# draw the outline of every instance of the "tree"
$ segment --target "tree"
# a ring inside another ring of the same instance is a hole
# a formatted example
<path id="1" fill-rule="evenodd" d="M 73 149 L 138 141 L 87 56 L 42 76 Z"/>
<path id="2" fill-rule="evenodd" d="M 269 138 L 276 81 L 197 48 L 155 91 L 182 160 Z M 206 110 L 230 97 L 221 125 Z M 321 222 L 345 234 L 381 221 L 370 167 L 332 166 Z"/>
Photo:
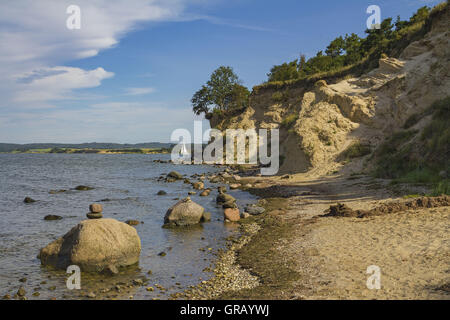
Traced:
<path id="1" fill-rule="evenodd" d="M 331 42 L 329 46 L 327 47 L 326 54 L 334 58 L 341 55 L 343 52 L 345 47 L 345 43 L 344 39 L 340 36 Z"/>
<path id="2" fill-rule="evenodd" d="M 307 64 L 306 56 L 303 54 L 301 54 L 298 66 L 298 77 L 301 78 L 305 77 L 306 75 L 306 71 L 305 71 Z"/>
<path id="3" fill-rule="evenodd" d="M 273 67 L 268 75 L 269 79 L 270 82 L 279 81 L 285 81 L 295 79 L 299 78 L 298 77 L 298 61 L 297 60 L 287 63 L 283 63 L 282 65 L 276 66 Z"/>
<path id="4" fill-rule="evenodd" d="M 430 8 L 426 6 L 425 6 L 421 8 L 410 18 L 410 22 L 409 23 L 410 25 L 418 23 L 425 21 L 428 17 L 430 13 Z"/>
<path id="5" fill-rule="evenodd" d="M 201 115 L 202 113 L 209 114 L 211 105 L 215 110 L 228 111 L 243 108 L 247 106 L 250 93 L 248 89 L 240 84 L 242 83 L 231 67 L 221 66 L 213 72 L 208 82 L 199 90 L 194 94 L 191 100 L 194 114 Z"/>
<path id="6" fill-rule="evenodd" d="M 209 89 L 204 85 L 203 84 L 202 88 L 195 93 L 191 101 L 193 106 L 193 110 L 196 115 L 200 115 L 203 113 L 207 114 L 209 111 L 210 99 L 211 101 Z"/>
<path id="7" fill-rule="evenodd" d="M 380 29 L 367 29 L 366 32 L 368 35 L 362 42 L 362 47 L 364 55 L 370 54 L 372 50 L 376 49 L 379 51 L 383 51 L 386 47 L 389 41 L 393 38 L 394 34 L 393 29 L 394 25 L 392 23 L 392 18 L 386 18 L 381 24 Z"/>
<path id="8" fill-rule="evenodd" d="M 229 96 L 227 96 L 226 101 L 227 111 L 231 111 L 248 108 L 248 104 L 250 92 L 249 91 L 246 87 L 239 84 L 234 84 L 231 92 Z"/>
<path id="9" fill-rule="evenodd" d="M 395 27 L 396 31 L 398 31 L 406 27 L 407 25 L 408 27 L 408 21 L 405 21 L 401 20 L 400 16 L 399 17 L 398 15 L 395 23 Z"/>
<path id="10" fill-rule="evenodd" d="M 353 64 L 357 62 L 362 58 L 361 45 L 362 40 L 357 34 L 353 33 L 350 36 L 346 35 L 344 40 L 345 42 L 344 48 L 346 52 L 345 59 L 345 65 L 348 65 Z"/>

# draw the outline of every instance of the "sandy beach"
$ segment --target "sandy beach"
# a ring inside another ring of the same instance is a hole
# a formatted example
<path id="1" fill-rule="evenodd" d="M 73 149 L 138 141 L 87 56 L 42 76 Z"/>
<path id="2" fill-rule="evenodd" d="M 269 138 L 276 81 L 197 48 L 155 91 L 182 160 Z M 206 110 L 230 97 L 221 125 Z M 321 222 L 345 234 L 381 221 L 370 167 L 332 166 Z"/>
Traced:
<path id="1" fill-rule="evenodd" d="M 243 223 L 243 230 L 254 223 L 261 227 L 261 231 L 246 236 L 241 244 L 233 244 L 228 252 L 219 259 L 216 270 L 216 277 L 200 285 L 189 294 L 189 298 L 250 299 L 449 299 L 450 212 L 449 207 L 421 208 L 362 218 L 346 217 L 323 217 L 324 213 L 331 205 L 344 204 L 353 209 L 372 209 L 384 204 L 408 203 L 415 199 L 398 198 L 390 188 L 373 188 L 374 184 L 383 184 L 383 181 L 374 181 L 367 177 L 353 179 L 336 177 L 319 179 L 293 174 L 289 179 L 271 178 L 247 178 L 246 182 L 255 183 L 255 187 L 250 191 L 265 199 L 260 201 L 269 211 L 264 217 L 252 218 Z M 381 286 L 379 290 L 368 290 L 367 280 L 371 274 L 366 273 L 368 267 L 373 265 L 380 267 Z M 230 255 L 234 257 L 230 263 Z"/>

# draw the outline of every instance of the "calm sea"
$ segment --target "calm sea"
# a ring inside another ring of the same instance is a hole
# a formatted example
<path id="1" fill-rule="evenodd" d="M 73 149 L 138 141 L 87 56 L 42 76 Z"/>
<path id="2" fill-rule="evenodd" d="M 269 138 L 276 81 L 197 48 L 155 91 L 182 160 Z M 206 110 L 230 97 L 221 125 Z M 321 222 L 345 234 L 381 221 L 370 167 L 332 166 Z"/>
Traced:
<path id="1" fill-rule="evenodd" d="M 214 252 L 225 246 L 225 238 L 238 232 L 237 226 L 223 223 L 222 209 L 215 204 L 216 190 L 208 197 L 191 196 L 193 200 L 212 213 L 213 221 L 200 227 L 186 230 L 161 229 L 165 213 L 170 206 L 177 202 L 176 198 L 183 198 L 193 189 L 182 181 L 173 183 L 158 182 L 157 178 L 162 174 L 175 170 L 189 177 L 194 174 L 213 173 L 220 169 L 209 166 L 191 166 L 154 163 L 155 159 L 169 160 L 170 155 L 132 155 L 0 154 L 0 295 L 9 294 L 13 296 L 22 284 L 27 291 L 27 298 L 32 299 L 64 298 L 75 299 L 90 291 L 98 291 L 102 288 L 110 288 L 117 284 L 126 284 L 134 279 L 146 276 L 149 280 L 148 286 L 161 285 L 170 290 L 147 292 L 144 287 L 132 289 L 131 295 L 136 299 L 166 298 L 169 294 L 183 289 L 211 276 L 205 268 L 210 267 L 214 259 Z M 40 249 L 64 234 L 81 221 L 85 220 L 89 205 L 104 199 L 111 200 L 103 203 L 104 217 L 125 221 L 131 218 L 145 223 L 135 226 L 142 242 L 142 248 L 139 267 L 114 277 L 81 276 L 82 291 L 68 290 L 66 286 L 67 273 L 42 267 L 36 257 Z M 241 207 L 256 200 L 246 193 L 239 191 L 230 191 Z M 50 214 L 59 215 L 64 219 L 57 221 L 44 221 L 44 217 Z M 90 191 L 69 190 L 79 185 L 86 185 L 96 188 Z M 32 204 L 24 204 L 23 199 L 27 196 L 39 201 Z M 50 194 L 49 190 L 69 189 L 66 193 Z M 158 190 L 166 190 L 167 196 L 156 196 Z M 41 292 L 37 298 L 30 294 L 35 291 Z M 163 251 L 167 253 L 164 257 L 157 255 Z M 23 283 L 18 281 L 23 278 L 28 279 Z M 208 185 L 216 189 L 218 185 Z M 146 275 L 150 269 L 152 275 Z M 118 298 L 126 298 L 119 294 Z"/>

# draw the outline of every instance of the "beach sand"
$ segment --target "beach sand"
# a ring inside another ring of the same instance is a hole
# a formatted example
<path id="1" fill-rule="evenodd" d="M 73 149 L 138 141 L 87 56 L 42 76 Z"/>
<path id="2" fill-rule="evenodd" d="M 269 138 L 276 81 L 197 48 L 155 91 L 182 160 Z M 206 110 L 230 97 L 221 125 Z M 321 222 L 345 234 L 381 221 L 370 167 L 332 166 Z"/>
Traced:
<path id="1" fill-rule="evenodd" d="M 255 219 L 263 228 L 241 248 L 235 251 L 236 263 L 259 278 L 259 285 L 251 289 L 228 291 L 215 299 L 425 299 L 450 299 L 450 207 L 421 208 L 361 218 L 345 217 L 324 217 L 324 212 L 332 205 L 342 203 L 353 209 L 370 210 L 384 204 L 405 202 L 415 200 L 399 198 L 396 189 L 387 187 L 387 181 L 374 180 L 369 177 L 350 178 L 338 177 L 315 178 L 296 174 L 288 179 L 255 177 L 245 179 L 245 183 L 253 183 L 255 187 L 250 191 L 266 200 L 268 213 Z M 381 289 L 368 289 L 367 281 L 371 274 L 367 274 L 367 268 L 374 265 L 380 268 Z M 198 298 L 204 299 L 212 296 L 200 289 Z M 219 266 L 218 274 L 223 273 Z"/>

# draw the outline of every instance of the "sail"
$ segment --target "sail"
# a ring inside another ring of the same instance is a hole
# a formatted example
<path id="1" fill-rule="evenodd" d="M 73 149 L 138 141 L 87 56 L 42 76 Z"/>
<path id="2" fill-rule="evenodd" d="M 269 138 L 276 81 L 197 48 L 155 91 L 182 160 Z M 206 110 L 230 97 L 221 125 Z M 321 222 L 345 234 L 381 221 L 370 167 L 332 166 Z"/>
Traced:
<path id="1" fill-rule="evenodd" d="M 188 156 L 189 155 L 189 151 L 188 153 L 185 143 L 184 145 L 184 142 L 181 150 L 181 154 L 184 156 Z"/>

